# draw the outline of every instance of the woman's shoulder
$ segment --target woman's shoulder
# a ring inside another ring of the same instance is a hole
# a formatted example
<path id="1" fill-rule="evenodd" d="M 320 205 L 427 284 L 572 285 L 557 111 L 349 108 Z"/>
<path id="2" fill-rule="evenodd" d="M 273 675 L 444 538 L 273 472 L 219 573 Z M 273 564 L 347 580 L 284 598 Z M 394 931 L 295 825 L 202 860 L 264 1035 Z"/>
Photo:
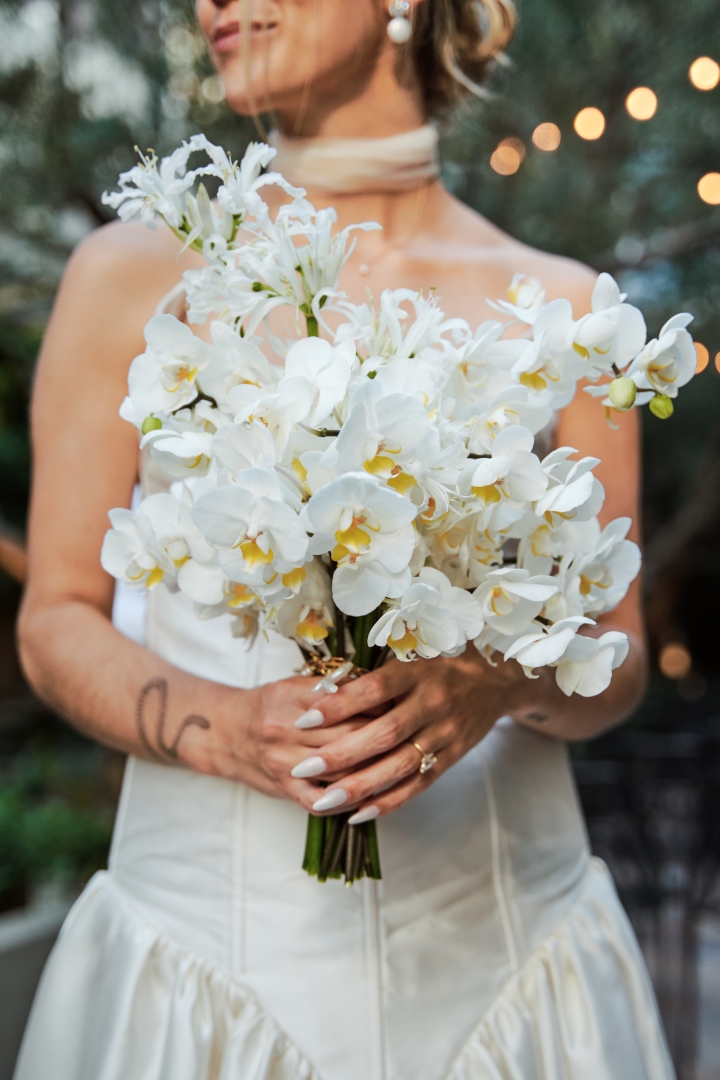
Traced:
<path id="1" fill-rule="evenodd" d="M 64 287 L 73 291 L 79 289 L 102 300 L 129 303 L 141 297 L 145 306 L 150 302 L 157 303 L 180 279 L 184 270 L 197 264 L 198 256 L 191 252 L 181 253 L 181 242 L 162 224 L 152 230 L 138 221 L 108 223 L 93 231 L 73 252 L 65 274 Z"/>
<path id="2" fill-rule="evenodd" d="M 486 279 L 490 271 L 503 285 L 503 292 L 517 272 L 537 278 L 542 284 L 549 300 L 562 297 L 570 300 L 578 309 L 589 306 L 592 291 L 597 278 L 597 271 L 572 258 L 543 251 L 516 239 L 466 205 L 453 197 L 452 201 L 457 235 L 464 249 L 462 261 L 468 271 L 474 268 L 478 278 Z"/>

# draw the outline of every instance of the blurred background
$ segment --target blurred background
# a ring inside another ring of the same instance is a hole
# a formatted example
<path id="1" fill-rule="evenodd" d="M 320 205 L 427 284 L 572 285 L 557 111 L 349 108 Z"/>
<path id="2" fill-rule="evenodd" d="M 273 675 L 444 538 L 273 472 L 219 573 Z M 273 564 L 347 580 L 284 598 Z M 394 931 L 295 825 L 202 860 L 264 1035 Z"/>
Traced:
<path id="1" fill-rule="evenodd" d="M 574 750 L 576 774 L 594 849 L 609 862 L 651 968 L 680 1080 L 720 1080 L 720 662 L 716 622 L 720 599 L 720 31 L 716 0 L 520 0 L 520 27 L 506 63 L 495 72 L 488 100 L 471 104 L 442 131 L 444 181 L 458 196 L 523 241 L 609 271 L 645 313 L 653 336 L 678 309 L 693 313 L 700 376 L 682 393 L 673 419 L 663 422 L 644 412 L 646 463 L 644 499 L 645 597 L 654 669 L 647 700 L 623 729 Z M 0 1080 L 9 1075 L 28 999 L 61 915 L 84 881 L 106 858 L 123 763 L 118 755 L 87 742 L 48 712 L 31 694 L 20 673 L 14 643 L 14 623 L 24 571 L 23 537 L 30 471 L 27 408 L 35 358 L 64 264 L 75 245 L 109 217 L 99 197 L 135 159 L 135 144 L 165 153 L 198 129 L 239 156 L 255 131 L 228 112 L 186 0 L 0 0 L 0 913 L 0 1064 Z"/>

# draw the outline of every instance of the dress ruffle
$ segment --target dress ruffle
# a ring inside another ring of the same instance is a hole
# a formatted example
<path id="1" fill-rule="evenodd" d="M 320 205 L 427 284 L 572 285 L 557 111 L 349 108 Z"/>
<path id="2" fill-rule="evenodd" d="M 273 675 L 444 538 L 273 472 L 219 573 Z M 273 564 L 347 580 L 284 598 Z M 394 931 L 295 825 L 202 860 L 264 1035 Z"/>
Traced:
<path id="1" fill-rule="evenodd" d="M 44 974 L 14 1080 L 31 1080 L 50 1075 L 57 1080 L 320 1080 L 318 1072 L 255 998 L 222 969 L 182 947 L 150 926 L 104 872 L 93 879 L 68 919 Z M 674 1074 L 637 944 L 622 911 L 602 901 L 609 882 L 603 865 L 593 860 L 582 894 L 567 916 L 512 977 L 477 1026 L 443 1080 L 673 1080 Z"/>
<path id="2" fill-rule="evenodd" d="M 66 922 L 41 980 L 14 1080 L 35 1080 L 42 1075 L 59 1080 L 321 1080 L 313 1067 L 251 994 L 238 985 L 231 975 L 155 931 L 127 903 L 106 873 L 100 873 L 92 880 Z"/>
<path id="3" fill-rule="evenodd" d="M 675 1080 L 675 1074 L 657 1016 L 652 990 L 633 931 L 618 903 L 609 911 L 592 887 L 586 890 L 556 930 L 542 943 L 507 984 L 470 1037 L 445 1080 Z M 587 875 L 599 884 L 614 888 L 601 861 L 593 860 Z"/>

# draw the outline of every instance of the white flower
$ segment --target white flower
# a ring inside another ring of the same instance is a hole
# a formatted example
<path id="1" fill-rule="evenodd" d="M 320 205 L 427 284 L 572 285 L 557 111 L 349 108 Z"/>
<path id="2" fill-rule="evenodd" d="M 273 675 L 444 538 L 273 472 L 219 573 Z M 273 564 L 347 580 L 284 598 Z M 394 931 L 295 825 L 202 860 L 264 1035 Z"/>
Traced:
<path id="1" fill-rule="evenodd" d="M 147 226 L 154 227 L 154 214 L 159 214 L 174 231 L 178 231 L 183 221 L 185 206 L 185 194 L 192 186 L 196 177 L 196 172 L 187 172 L 187 162 L 194 148 L 190 143 L 183 143 L 173 154 L 161 160 L 158 168 L 158 159 L 151 151 L 148 156 L 140 154 L 141 162 L 119 176 L 120 192 L 103 193 L 102 202 L 119 211 L 119 215 L 124 222 L 138 215 Z"/>
<path id="2" fill-rule="evenodd" d="M 329 476 L 362 470 L 383 479 L 400 494 L 406 494 L 416 481 L 402 468 L 412 461 L 422 440 L 428 431 L 429 422 L 425 409 L 415 398 L 395 393 L 385 395 L 377 380 L 367 380 L 352 396 L 349 413 L 336 441 L 317 462 L 317 469 L 308 475 L 312 489 Z"/>
<path id="3" fill-rule="evenodd" d="M 546 494 L 535 502 L 535 514 L 544 518 L 547 524 L 554 528 L 571 519 L 588 520 L 596 516 L 604 500 L 604 489 L 591 470 L 599 463 L 599 459 L 588 456 L 577 462 L 569 461 L 570 454 L 577 452 L 572 448 L 564 447 L 551 452 L 542 462 L 542 466 L 549 479 L 549 485 Z"/>
<path id="4" fill-rule="evenodd" d="M 411 523 L 417 511 L 408 500 L 365 473 L 349 473 L 338 478 L 316 492 L 302 511 L 301 518 L 307 529 L 315 534 L 311 543 L 311 550 L 318 554 L 329 551 L 333 560 L 338 564 L 333 577 L 333 596 L 336 603 L 347 615 L 362 615 L 374 610 L 386 597 L 396 597 L 402 594 L 410 579 L 409 563 L 415 544 L 415 534 Z"/>
<path id="5" fill-rule="evenodd" d="M 345 395 L 355 362 L 355 352 L 352 342 L 347 341 L 333 348 L 326 340 L 314 337 L 297 341 L 288 351 L 285 364 L 285 379 L 302 378 L 308 382 L 314 394 L 314 403 L 307 417 L 307 422 L 314 426 L 327 419 Z"/>
<path id="6" fill-rule="evenodd" d="M 483 509 L 482 519 L 484 528 L 492 522 L 495 528 L 505 527 L 522 515 L 526 503 L 539 499 L 546 491 L 548 479 L 537 457 L 531 452 L 534 441 L 532 433 L 522 426 L 510 426 L 500 432 L 493 443 L 490 457 L 468 462 L 466 474 L 470 476 L 470 491 Z"/>
<path id="7" fill-rule="evenodd" d="M 617 607 L 626 594 L 631 583 L 639 573 L 641 562 L 641 554 L 638 545 L 625 538 L 632 521 L 626 517 L 613 520 L 601 533 L 593 550 L 584 553 L 575 551 L 568 554 L 562 559 L 556 580 L 560 591 L 548 604 L 548 616 L 554 620 L 562 617 L 587 614 L 596 616 Z"/>
<path id="8" fill-rule="evenodd" d="M 545 292 L 541 284 L 536 278 L 524 274 L 516 273 L 513 278 L 510 286 L 507 291 L 507 300 L 487 301 L 493 308 L 508 314 L 525 323 L 532 325 L 538 313 L 544 304 Z"/>
<path id="9" fill-rule="evenodd" d="M 617 284 L 609 274 L 602 273 L 595 284 L 592 299 L 592 312 L 583 318 L 576 324 L 573 341 L 573 349 L 594 371 L 605 372 L 625 368 L 644 346 L 646 339 L 646 328 L 645 321 L 640 311 L 632 305 L 625 303 Z"/>
<path id="10" fill-rule="evenodd" d="M 280 604 L 277 615 L 277 629 L 285 636 L 296 640 L 302 647 L 316 650 L 322 647 L 333 625 L 333 609 L 328 572 L 316 558 L 300 569 L 303 577 L 295 596 Z"/>
<path id="11" fill-rule="evenodd" d="M 274 467 L 277 459 L 275 444 L 267 428 L 260 422 L 252 423 L 232 423 L 223 425 L 216 433 L 213 440 L 213 449 L 221 465 L 228 469 L 233 476 L 248 468 L 264 469 L 270 472 Z"/>
<path id="12" fill-rule="evenodd" d="M 213 435 L 206 431 L 188 430 L 181 432 L 163 428 L 149 432 L 141 441 L 140 447 L 149 446 L 151 455 L 160 465 L 165 474 L 176 479 L 182 479 L 189 475 L 206 476 L 211 466 L 213 458 Z"/>
<path id="13" fill-rule="evenodd" d="M 441 655 L 454 656 L 463 651 L 468 640 L 476 637 L 482 630 L 483 620 L 479 605 L 464 589 L 453 587 L 442 572 L 424 567 L 396 604 L 383 614 L 368 634 L 368 645 L 390 646 L 398 658 L 404 661 L 422 657 L 429 658 Z"/>
<path id="14" fill-rule="evenodd" d="M 582 617 L 562 619 L 548 628 L 534 623 L 533 632 L 514 639 L 504 651 L 504 660 L 515 659 L 520 663 L 528 677 L 535 678 L 533 671 L 537 668 L 556 664 L 566 651 L 581 625 L 594 625 L 592 620 Z"/>
<path id="15" fill-rule="evenodd" d="M 523 569 L 503 568 L 489 573 L 484 581 L 473 594 L 480 604 L 485 622 L 492 629 L 504 635 L 522 634 L 543 608 L 545 604 L 558 590 L 552 578 L 542 575 L 532 576 Z"/>
<path id="16" fill-rule="evenodd" d="M 278 457 L 282 455 L 294 425 L 305 420 L 313 407 L 315 396 L 314 389 L 307 379 L 301 378 L 285 378 L 276 390 L 267 392 L 249 384 L 236 385 L 228 394 L 228 405 L 236 411 L 236 423 L 262 423 L 267 429 L 273 439 Z"/>
<path id="17" fill-rule="evenodd" d="M 492 453 L 493 444 L 498 435 L 509 426 L 518 425 L 528 430 L 534 435 L 548 424 L 552 417 L 552 411 L 549 406 L 531 398 L 528 389 L 522 386 L 515 386 L 502 390 L 490 401 L 485 410 L 477 416 L 473 425 L 467 448 L 474 453 Z"/>
<path id="18" fill-rule="evenodd" d="M 609 631 L 597 639 L 577 634 L 570 641 L 563 655 L 557 662 L 556 683 L 567 696 L 576 693 L 584 697 L 591 697 L 602 693 L 610 684 L 613 671 L 623 663 L 629 653 L 629 644 L 626 634 L 616 631 Z"/>
<path id="19" fill-rule="evenodd" d="M 236 386 L 246 384 L 267 390 L 277 386 L 282 373 L 273 367 L 255 344 L 240 336 L 224 323 L 216 320 L 209 324 L 213 343 L 209 351 L 208 365 L 203 372 L 201 380 L 203 392 L 212 397 L 220 408 L 231 413 L 232 409 L 228 401 L 228 393 Z"/>
<path id="20" fill-rule="evenodd" d="M 691 336 L 686 329 L 693 317 L 688 314 L 678 314 L 668 321 L 661 330 L 660 337 L 649 342 L 633 362 L 628 372 L 640 391 L 636 399 L 638 404 L 643 404 L 650 400 L 654 392 L 673 398 L 677 397 L 678 389 L 690 381 L 696 371 L 697 355 Z"/>
<path id="21" fill-rule="evenodd" d="M 297 515 L 284 501 L 282 488 L 275 475 L 259 469 L 247 469 L 237 475 L 234 483 L 222 485 L 200 496 L 193 507 L 193 519 L 212 547 L 217 548 L 220 565 L 227 576 L 237 581 L 258 587 L 279 586 L 278 577 L 288 573 L 304 563 L 307 556 L 308 541 Z"/>
<path id="22" fill-rule="evenodd" d="M 146 414 L 178 410 L 198 396 L 196 382 L 199 371 L 205 368 L 209 360 L 209 347 L 192 333 L 190 329 L 173 316 L 164 313 L 153 317 L 148 323 L 144 332 L 147 348 L 145 352 L 134 359 L 130 367 L 128 379 L 129 394 L 134 406 Z"/>
<path id="23" fill-rule="evenodd" d="M 109 511 L 112 528 L 106 533 L 101 551 L 101 564 L 108 573 L 132 588 L 152 589 L 161 582 L 175 589 L 179 570 L 192 557 L 207 562 L 213 555 L 193 522 L 189 508 L 167 493 L 160 493 L 147 497 L 136 512 L 121 508 Z"/>

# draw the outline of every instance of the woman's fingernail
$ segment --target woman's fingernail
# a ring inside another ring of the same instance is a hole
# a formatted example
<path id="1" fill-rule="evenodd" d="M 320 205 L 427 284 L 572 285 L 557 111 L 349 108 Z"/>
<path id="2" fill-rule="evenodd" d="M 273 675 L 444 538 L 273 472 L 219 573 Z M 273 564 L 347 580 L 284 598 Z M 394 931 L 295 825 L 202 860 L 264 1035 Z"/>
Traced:
<path id="1" fill-rule="evenodd" d="M 348 801 L 348 794 L 343 788 L 337 788 L 329 791 L 314 803 L 312 809 L 319 812 L 334 809 L 343 805 Z"/>
<path id="2" fill-rule="evenodd" d="M 353 825 L 359 825 L 376 819 L 379 815 L 379 808 L 375 805 L 371 805 L 354 814 L 353 816 L 348 819 L 348 824 Z"/>
<path id="3" fill-rule="evenodd" d="M 323 758 L 318 756 L 313 756 L 304 760 L 292 769 L 291 774 L 294 778 L 309 778 L 317 776 L 327 771 L 327 764 Z"/>
<path id="4" fill-rule="evenodd" d="M 295 725 L 296 728 L 305 729 L 314 728 L 320 726 L 324 723 L 324 715 L 319 709 L 310 709 L 297 718 Z"/>

